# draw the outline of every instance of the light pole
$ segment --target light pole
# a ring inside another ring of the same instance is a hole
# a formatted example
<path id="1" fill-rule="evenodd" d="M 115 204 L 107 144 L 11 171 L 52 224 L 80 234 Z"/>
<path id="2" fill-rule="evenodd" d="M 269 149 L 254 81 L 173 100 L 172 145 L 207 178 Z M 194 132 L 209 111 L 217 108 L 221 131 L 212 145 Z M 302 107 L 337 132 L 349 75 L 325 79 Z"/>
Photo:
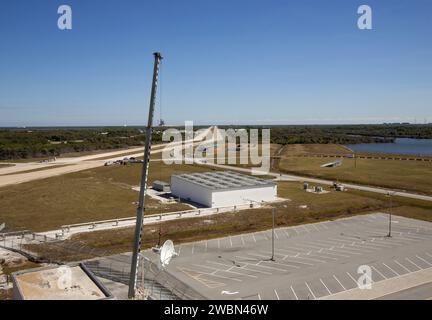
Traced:
<path id="1" fill-rule="evenodd" d="M 272 255 L 270 260 L 273 261 L 275 261 L 274 256 L 274 245 L 275 229 L 275 208 L 272 208 Z"/>
<path id="2" fill-rule="evenodd" d="M 272 208 L 272 254 L 270 260 L 271 261 L 275 261 L 274 254 L 274 248 L 275 230 L 275 208 Z M 244 198 L 244 200 L 261 204 L 260 202 L 253 200 Z"/>
<path id="3" fill-rule="evenodd" d="M 387 195 L 388 196 L 390 200 L 389 215 L 389 231 L 387 237 L 391 237 L 392 236 L 391 233 L 392 215 L 392 196 L 394 195 L 394 191 L 392 194 L 392 192 L 388 192 Z"/>

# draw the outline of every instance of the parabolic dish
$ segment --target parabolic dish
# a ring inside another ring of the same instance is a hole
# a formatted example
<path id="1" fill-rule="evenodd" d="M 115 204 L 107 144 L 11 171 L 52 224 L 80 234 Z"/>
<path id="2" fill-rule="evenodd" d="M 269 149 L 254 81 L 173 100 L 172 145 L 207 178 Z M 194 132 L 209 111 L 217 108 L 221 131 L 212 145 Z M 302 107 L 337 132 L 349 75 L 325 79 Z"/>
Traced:
<path id="1" fill-rule="evenodd" d="M 175 250 L 173 242 L 170 240 L 166 240 L 162 247 L 160 251 L 160 260 L 162 267 L 163 267 L 167 266 L 172 258 L 175 254 Z"/>

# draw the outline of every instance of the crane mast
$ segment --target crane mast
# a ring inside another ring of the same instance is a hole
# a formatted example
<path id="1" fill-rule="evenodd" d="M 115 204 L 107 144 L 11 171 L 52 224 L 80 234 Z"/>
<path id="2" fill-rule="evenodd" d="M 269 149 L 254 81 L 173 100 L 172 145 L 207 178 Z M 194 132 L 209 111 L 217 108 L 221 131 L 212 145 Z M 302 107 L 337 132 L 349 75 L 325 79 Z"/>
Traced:
<path id="1" fill-rule="evenodd" d="M 139 255 L 141 248 L 141 240 L 142 236 L 145 206 L 145 196 L 147 188 L 147 182 L 149 166 L 152 137 L 152 131 L 154 111 L 156 96 L 158 82 L 159 66 L 163 56 L 158 52 L 154 52 L 154 64 L 152 84 L 147 127 L 146 130 L 146 138 L 144 152 L 144 159 L 143 163 L 140 187 L 139 199 L 136 216 L 137 216 L 136 221 L 133 252 L 132 257 L 128 296 L 130 298 L 134 298 L 136 292 L 139 262 Z"/>

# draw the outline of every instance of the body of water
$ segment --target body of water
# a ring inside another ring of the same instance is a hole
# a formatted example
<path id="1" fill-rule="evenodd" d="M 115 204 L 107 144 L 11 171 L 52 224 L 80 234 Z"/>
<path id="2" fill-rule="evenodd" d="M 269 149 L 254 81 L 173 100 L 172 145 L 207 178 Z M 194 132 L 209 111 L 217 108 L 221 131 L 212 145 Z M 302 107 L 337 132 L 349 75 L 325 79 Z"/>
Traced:
<path id="1" fill-rule="evenodd" d="M 420 139 L 400 138 L 396 138 L 394 143 L 381 143 L 359 144 L 345 145 L 356 152 L 377 153 L 399 154 L 408 155 L 428 156 L 432 156 L 432 139 Z"/>

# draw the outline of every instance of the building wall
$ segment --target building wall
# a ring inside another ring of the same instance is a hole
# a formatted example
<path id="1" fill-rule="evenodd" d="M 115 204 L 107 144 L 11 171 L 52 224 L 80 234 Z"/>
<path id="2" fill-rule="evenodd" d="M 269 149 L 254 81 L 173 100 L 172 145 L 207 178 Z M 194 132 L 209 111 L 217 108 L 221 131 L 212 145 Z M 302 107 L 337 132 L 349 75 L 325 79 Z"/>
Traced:
<path id="1" fill-rule="evenodd" d="M 250 204 L 251 202 L 274 201 L 277 195 L 277 186 L 268 186 L 245 189 L 221 191 L 212 191 L 203 187 L 176 177 L 172 175 L 171 180 L 171 192 L 176 196 L 181 198 L 199 203 L 208 207 L 219 207 L 246 204 Z"/>
<path id="2" fill-rule="evenodd" d="M 264 187 L 260 187 L 247 189 L 235 190 L 221 191 L 217 191 L 213 192 L 212 201 L 212 207 L 218 207 L 235 205 L 248 204 L 252 202 L 270 201 L 274 201 L 277 195 L 277 186 L 266 186 Z"/>
<path id="3" fill-rule="evenodd" d="M 206 206 L 211 207 L 211 191 L 196 184 L 180 179 L 175 176 L 171 176 L 171 192 L 176 196 L 181 198 L 199 203 Z"/>

